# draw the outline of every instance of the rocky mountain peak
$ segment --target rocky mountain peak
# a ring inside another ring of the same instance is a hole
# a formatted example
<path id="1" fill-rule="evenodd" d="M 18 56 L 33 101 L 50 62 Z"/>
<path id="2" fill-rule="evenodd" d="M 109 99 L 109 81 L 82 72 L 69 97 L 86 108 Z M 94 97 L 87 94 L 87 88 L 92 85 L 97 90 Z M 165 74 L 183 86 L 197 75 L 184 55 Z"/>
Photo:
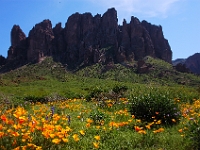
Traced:
<path id="1" fill-rule="evenodd" d="M 51 22 L 50 20 L 43 20 L 43 21 L 35 25 L 29 33 L 28 42 L 27 57 L 28 61 L 32 61 L 36 62 L 40 61 L 41 58 L 47 56 L 51 55 L 52 47 L 52 43 L 51 43 L 54 38 L 54 35 Z"/>
<path id="2" fill-rule="evenodd" d="M 200 53 L 195 53 L 195 54 L 191 56 L 186 59 L 185 64 L 187 67 L 188 68 L 194 73 L 199 74 L 200 74 Z"/>
<path id="3" fill-rule="evenodd" d="M 129 61 L 141 60 L 148 55 L 153 57 L 162 59 L 171 64 L 172 52 L 168 42 L 164 37 L 161 26 L 153 25 L 145 21 L 140 22 L 138 18 L 132 16 L 129 24 L 124 20 L 122 25 L 118 25 L 117 11 L 113 8 L 109 8 L 102 16 L 98 14 L 94 16 L 88 12 L 83 14 L 77 13 L 79 12 L 73 14 L 68 18 L 63 29 L 60 22 L 56 26 L 52 28 L 52 24 L 50 20 L 47 19 L 35 25 L 30 31 L 27 38 L 18 25 L 15 25 L 11 32 L 11 46 L 8 52 L 8 61 L 18 61 L 20 65 L 29 62 L 38 62 L 47 56 L 51 56 L 56 60 L 66 65 L 70 68 L 76 68 L 97 63 L 107 64 L 112 63 L 121 63 Z"/>
<path id="4" fill-rule="evenodd" d="M 11 31 L 11 46 L 15 47 L 21 44 L 20 43 L 20 42 L 26 39 L 26 35 L 24 33 L 21 29 L 19 25 L 14 25 Z"/>
<path id="5" fill-rule="evenodd" d="M 185 59 L 181 58 L 182 59 L 178 58 L 180 59 L 173 60 L 173 62 L 172 62 L 174 66 L 177 70 L 179 69 L 180 71 L 179 67 L 180 69 L 181 67 L 181 70 L 184 70 L 186 69 L 182 69 L 184 67 L 189 71 L 186 72 L 192 72 L 192 73 L 200 75 L 200 53 L 195 53 L 194 55 L 187 57 L 189 58 L 183 58 Z M 183 71 L 181 71 L 183 72 L 185 71 Z"/>
<path id="6" fill-rule="evenodd" d="M 0 66 L 4 65 L 6 62 L 6 58 L 1 55 L 0 56 Z"/>

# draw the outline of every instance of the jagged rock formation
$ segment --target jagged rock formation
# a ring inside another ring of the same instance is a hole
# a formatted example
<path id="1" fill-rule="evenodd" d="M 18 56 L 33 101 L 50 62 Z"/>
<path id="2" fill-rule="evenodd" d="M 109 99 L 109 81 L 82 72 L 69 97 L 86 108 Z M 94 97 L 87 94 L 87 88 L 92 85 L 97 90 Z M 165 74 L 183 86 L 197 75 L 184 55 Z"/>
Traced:
<path id="1" fill-rule="evenodd" d="M 189 68 L 187 68 L 185 64 L 179 63 L 174 66 L 174 67 L 177 71 L 185 73 L 190 73 L 191 72 Z"/>
<path id="2" fill-rule="evenodd" d="M 131 17 L 130 23 L 124 21 L 122 26 L 118 25 L 117 12 L 113 7 L 101 16 L 100 13 L 94 16 L 90 13 L 86 13 L 82 14 L 76 13 L 70 16 L 67 21 L 63 29 L 60 22 L 53 28 L 50 20 L 45 20 L 35 25 L 29 33 L 27 38 L 18 25 L 14 25 L 11 32 L 11 46 L 8 52 L 8 62 L 19 62 L 20 65 L 29 62 L 39 62 L 44 56 L 51 56 L 56 60 L 68 65 L 68 67 L 75 68 L 81 66 L 85 66 L 96 63 L 101 63 L 105 64 L 112 63 L 119 63 L 136 60 L 140 60 L 147 55 L 158 58 L 171 63 L 172 53 L 171 49 L 167 40 L 164 38 L 161 26 L 152 25 L 145 21 L 140 22 L 136 17 Z"/>
<path id="3" fill-rule="evenodd" d="M 155 56 L 168 62 L 169 62 L 169 59 L 171 63 L 172 55 L 171 49 L 169 45 L 168 40 L 165 39 L 162 31 L 162 27 L 160 26 L 151 25 L 151 24 L 145 21 L 142 21 L 142 25 L 146 28 L 149 33 L 151 40 L 152 40 L 155 52 Z"/>
<path id="4" fill-rule="evenodd" d="M 189 58 L 183 59 L 177 59 L 172 61 L 172 65 L 173 64 L 175 69 L 181 72 L 192 72 L 192 73 L 200 75 L 200 53 L 195 53 L 194 55 L 187 57 Z"/>
<path id="5" fill-rule="evenodd" d="M 27 40 L 26 36 L 22 30 L 21 30 L 20 26 L 16 25 L 14 25 L 11 31 L 11 45 L 8 51 L 8 56 L 7 58 L 8 62 L 11 61 L 17 61 L 15 60 L 25 61 L 27 56 L 26 57 L 27 51 Z"/>
<path id="6" fill-rule="evenodd" d="M 44 20 L 44 21 L 40 23 L 35 25 L 29 33 L 28 39 L 28 43 L 27 56 L 28 61 L 32 61 L 36 62 L 41 61 L 39 60 L 45 56 L 50 56 L 53 48 L 52 43 L 53 38 L 54 40 L 54 34 L 52 29 L 52 25 L 50 20 Z"/>
<path id="7" fill-rule="evenodd" d="M 186 67 L 190 69 L 193 73 L 198 74 L 200 75 L 200 53 L 197 53 L 187 58 L 185 62 Z"/>
<path id="8" fill-rule="evenodd" d="M 180 64 L 184 64 L 186 60 L 187 59 L 182 58 L 178 58 L 178 59 L 172 61 L 172 64 L 175 66 L 180 63 Z"/>
<path id="9" fill-rule="evenodd" d="M 1 55 L 0 56 L 0 66 L 5 65 L 6 61 L 6 58 Z"/>

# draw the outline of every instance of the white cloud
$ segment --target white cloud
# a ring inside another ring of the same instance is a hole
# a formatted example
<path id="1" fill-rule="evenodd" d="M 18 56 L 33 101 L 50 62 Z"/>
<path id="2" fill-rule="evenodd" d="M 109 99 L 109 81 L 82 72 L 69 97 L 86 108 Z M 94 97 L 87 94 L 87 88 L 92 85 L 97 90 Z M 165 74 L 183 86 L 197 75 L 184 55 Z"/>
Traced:
<path id="1" fill-rule="evenodd" d="M 118 12 L 118 13 L 130 15 L 131 14 L 138 13 L 143 16 L 148 17 L 167 17 L 169 13 L 171 13 L 173 10 L 174 6 L 176 6 L 175 4 L 180 1 L 185 1 L 183 0 L 98 0 L 98 3 L 97 0 L 88 0 L 97 4 L 108 8 L 113 7 L 115 7 Z"/>

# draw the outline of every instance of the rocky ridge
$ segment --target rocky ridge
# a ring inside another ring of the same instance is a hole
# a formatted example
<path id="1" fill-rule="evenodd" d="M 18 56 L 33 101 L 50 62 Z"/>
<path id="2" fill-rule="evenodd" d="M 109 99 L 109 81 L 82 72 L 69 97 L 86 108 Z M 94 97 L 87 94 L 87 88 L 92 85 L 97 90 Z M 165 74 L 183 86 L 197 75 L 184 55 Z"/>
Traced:
<path id="1" fill-rule="evenodd" d="M 192 72 L 200 75 L 200 53 L 196 53 L 193 55 L 188 57 L 185 62 L 184 65 L 185 63 L 186 67 L 190 69 L 191 71 Z"/>
<path id="2" fill-rule="evenodd" d="M 18 64 L 18 66 L 31 62 L 38 62 L 47 56 L 52 56 L 55 60 L 67 65 L 70 68 L 76 68 L 81 66 L 85 66 L 97 63 L 107 64 L 112 63 L 121 63 L 141 60 L 146 56 L 150 56 L 161 59 L 167 62 L 171 63 L 172 53 L 169 43 L 164 37 L 161 26 L 153 25 L 145 21 L 140 22 L 138 18 L 132 16 L 129 24 L 125 19 L 122 25 L 118 25 L 117 11 L 113 8 L 107 10 L 102 16 L 98 14 L 94 16 L 90 13 L 78 14 L 80 13 L 75 13 L 70 16 L 67 21 L 63 29 L 60 22 L 53 28 L 50 20 L 45 20 L 35 25 L 30 31 L 27 38 L 19 25 L 14 25 L 11 31 L 11 45 L 8 51 L 8 56 L 5 62 L 11 64 Z"/>
<path id="3" fill-rule="evenodd" d="M 172 63 L 177 70 L 181 72 L 190 72 L 200 75 L 200 53 L 195 53 L 194 55 L 187 57 L 189 58 L 183 59 L 177 59 L 172 61 Z"/>

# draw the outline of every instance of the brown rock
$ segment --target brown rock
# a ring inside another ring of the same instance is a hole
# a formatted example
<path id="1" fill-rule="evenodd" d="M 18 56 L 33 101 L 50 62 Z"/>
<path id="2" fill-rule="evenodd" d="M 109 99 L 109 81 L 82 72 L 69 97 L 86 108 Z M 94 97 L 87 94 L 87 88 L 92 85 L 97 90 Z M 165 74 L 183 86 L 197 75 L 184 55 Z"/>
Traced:
<path id="1" fill-rule="evenodd" d="M 29 33 L 28 42 L 29 47 L 28 48 L 27 55 L 28 61 L 39 62 L 41 58 L 46 56 L 50 56 L 53 48 L 52 43 L 53 38 L 54 40 L 54 33 L 53 35 L 52 25 L 50 20 L 44 20 L 44 21 L 40 23 L 35 25 Z"/>
<path id="2" fill-rule="evenodd" d="M 20 42 L 26 39 L 26 35 L 24 33 L 21 29 L 20 26 L 16 25 L 14 25 L 11 31 L 11 46 L 15 47 L 21 44 L 20 43 Z"/>
<path id="3" fill-rule="evenodd" d="M 142 25 L 138 19 L 139 18 L 133 17 L 132 16 L 130 24 L 131 32 L 130 31 L 131 37 L 131 51 L 134 52 L 135 58 L 135 60 L 140 60 L 144 58 L 144 57 L 148 55 L 150 56 L 154 56 L 154 49 L 153 44 L 150 37 L 148 32 L 147 31 Z"/>
<path id="4" fill-rule="evenodd" d="M 64 30 L 61 25 L 61 23 L 57 23 L 59 24 L 55 24 L 57 25 L 53 28 L 54 38 L 52 41 L 53 48 L 52 53 L 52 55 L 56 61 L 64 62 L 65 57 L 64 57 L 66 46 L 64 38 Z"/>
<path id="5" fill-rule="evenodd" d="M 131 42 L 130 38 L 131 38 L 130 32 L 131 28 L 130 30 L 130 24 L 127 24 L 126 20 L 124 20 L 123 23 L 122 27 L 122 31 L 118 34 L 120 35 L 119 40 L 119 46 L 120 44 L 119 49 L 117 55 L 117 61 L 119 62 L 123 62 L 127 60 L 128 61 L 133 61 L 134 59 L 134 52 L 131 51 L 131 46 L 130 48 Z"/>
<path id="6" fill-rule="evenodd" d="M 118 30 L 118 26 L 117 11 L 113 8 L 110 9 L 108 9 L 106 13 L 104 13 L 103 17 L 102 15 L 101 30 L 101 42 L 102 40 L 101 45 L 101 47 L 107 47 L 111 46 L 114 49 L 118 48 L 117 34 Z"/>
<path id="7" fill-rule="evenodd" d="M 195 54 L 187 58 L 185 62 L 186 67 L 190 69 L 193 73 L 198 74 L 200 75 L 200 53 L 195 53 Z"/>
<path id="8" fill-rule="evenodd" d="M 6 61 L 6 58 L 1 55 L 0 56 L 0 66 L 5 65 Z"/>
<path id="9" fill-rule="evenodd" d="M 21 61 L 25 61 L 26 59 L 26 47 L 27 49 L 26 40 L 26 36 L 22 30 L 21 30 L 20 26 L 16 25 L 14 25 L 11 31 L 11 45 L 8 51 L 8 58 L 7 56 L 8 61 L 14 61 L 18 60 Z"/>
<path id="10" fill-rule="evenodd" d="M 143 60 L 139 60 L 137 63 L 137 72 L 141 74 L 146 73 L 144 74 L 148 73 L 149 73 L 149 72 L 152 67 L 152 65 L 148 63 L 144 63 L 146 62 Z"/>
<path id="11" fill-rule="evenodd" d="M 151 39 L 153 43 L 155 51 L 155 55 L 156 57 L 161 59 L 167 62 L 172 63 L 172 52 L 170 46 L 168 42 L 164 37 L 162 30 L 162 27 L 160 26 L 153 25 L 145 21 L 143 21 L 142 24 L 146 29 L 149 33 Z"/>
<path id="12" fill-rule="evenodd" d="M 172 53 L 168 42 L 163 35 L 162 28 L 159 26 L 152 25 L 146 21 L 140 22 L 138 18 L 132 16 L 129 24 L 124 19 L 123 26 L 118 25 L 117 12 L 114 8 L 110 8 L 102 16 L 98 14 L 93 17 L 91 13 L 86 13 L 82 14 L 76 13 L 70 16 L 67 21 L 63 29 L 60 22 L 52 29 L 52 25 L 50 20 L 45 20 L 40 23 L 35 25 L 29 33 L 28 39 L 19 27 L 15 25 L 11 32 L 11 46 L 8 52 L 8 61 L 15 60 L 19 60 L 19 62 L 38 62 L 47 56 L 52 56 L 57 61 L 59 61 L 74 69 L 81 66 L 85 66 L 97 63 L 108 64 L 119 63 L 123 63 L 128 61 L 141 60 L 147 55 L 162 59 L 168 62 L 171 62 Z"/>
<path id="13" fill-rule="evenodd" d="M 179 63 L 173 67 L 175 68 L 175 69 L 180 72 L 186 73 L 190 73 L 190 69 L 185 66 L 187 65 L 180 63 Z"/>

